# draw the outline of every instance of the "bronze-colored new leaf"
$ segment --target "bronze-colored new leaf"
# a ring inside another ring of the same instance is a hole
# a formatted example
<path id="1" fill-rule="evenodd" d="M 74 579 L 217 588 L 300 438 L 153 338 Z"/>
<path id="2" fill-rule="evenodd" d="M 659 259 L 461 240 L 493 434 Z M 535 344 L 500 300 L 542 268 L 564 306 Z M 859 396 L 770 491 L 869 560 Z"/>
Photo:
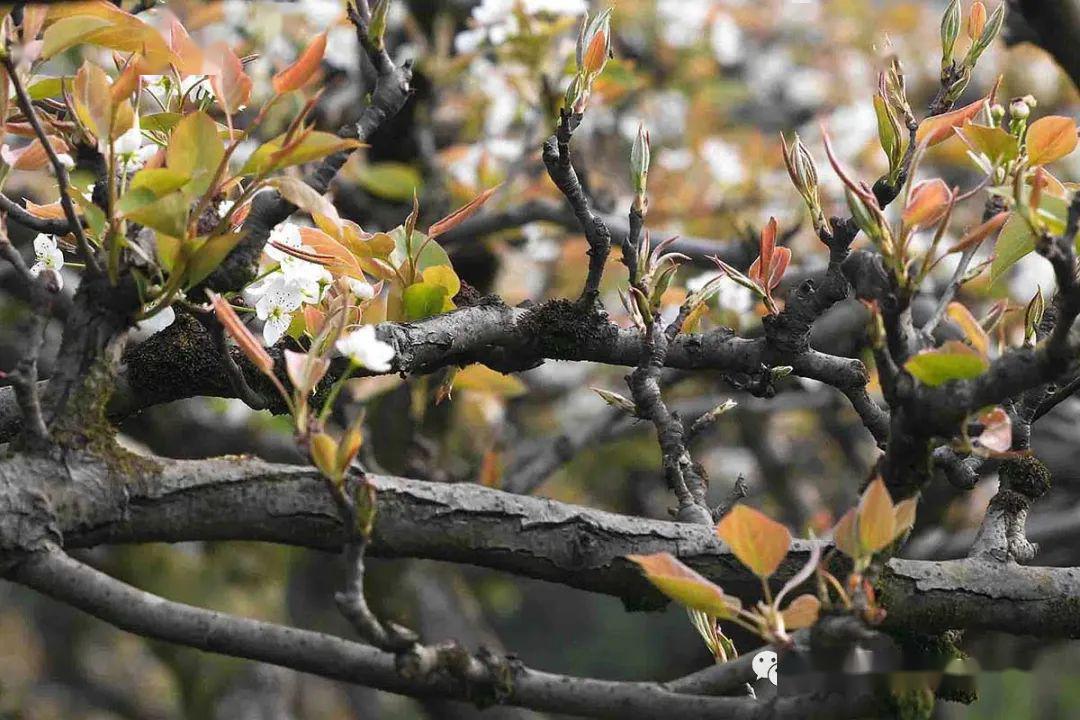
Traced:
<path id="1" fill-rule="evenodd" d="M 730 618 L 740 609 L 741 604 L 737 598 L 725 595 L 721 588 L 691 569 L 668 553 L 646 555 L 630 555 L 626 558 L 639 565 L 648 580 L 666 596 L 686 607 L 703 612 L 718 618 Z"/>
<path id="2" fill-rule="evenodd" d="M 318 35 L 294 63 L 277 74 L 272 79 L 272 85 L 275 92 L 284 93 L 300 88 L 308 82 L 319 68 L 325 52 L 327 40 L 327 36 L 325 32 Z"/>
<path id="3" fill-rule="evenodd" d="M 728 544 L 738 559 L 758 577 L 766 578 L 773 574 L 787 553 L 791 543 L 791 534 L 784 525 L 770 518 L 759 511 L 742 504 L 737 504 L 717 525 L 716 531 L 721 540 Z"/>

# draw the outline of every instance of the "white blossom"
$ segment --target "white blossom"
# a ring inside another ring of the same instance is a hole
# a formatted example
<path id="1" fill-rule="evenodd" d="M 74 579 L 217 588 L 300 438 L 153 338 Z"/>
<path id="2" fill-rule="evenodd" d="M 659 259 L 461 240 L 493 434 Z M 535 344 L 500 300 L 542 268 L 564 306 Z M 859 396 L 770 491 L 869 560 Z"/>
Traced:
<path id="1" fill-rule="evenodd" d="M 335 344 L 336 349 L 356 364 L 375 372 L 388 372 L 391 368 L 391 361 L 395 354 L 394 347 L 376 338 L 374 325 L 366 325 L 353 332 L 343 336 Z"/>
<path id="2" fill-rule="evenodd" d="M 141 130 L 139 117 L 137 113 L 134 115 L 132 127 L 123 133 L 113 141 L 113 150 L 116 155 L 121 156 L 129 156 L 133 155 L 142 147 L 143 141 Z"/>
<path id="3" fill-rule="evenodd" d="M 266 286 L 260 289 L 256 306 L 257 317 L 264 321 L 263 332 L 264 341 L 268 346 L 273 345 L 285 334 L 292 322 L 292 315 L 302 304 L 303 296 L 298 288 L 286 279 L 283 274 L 278 273 L 264 280 L 271 280 Z"/>
<path id="4" fill-rule="evenodd" d="M 39 276 L 42 271 L 47 269 L 55 271 L 58 280 L 58 287 L 63 288 L 63 277 L 61 273 L 64 263 L 64 257 L 62 252 L 59 248 L 55 239 L 51 235 L 39 234 L 35 239 L 33 243 L 36 258 L 36 262 L 29 269 L 31 274 L 35 277 Z"/>

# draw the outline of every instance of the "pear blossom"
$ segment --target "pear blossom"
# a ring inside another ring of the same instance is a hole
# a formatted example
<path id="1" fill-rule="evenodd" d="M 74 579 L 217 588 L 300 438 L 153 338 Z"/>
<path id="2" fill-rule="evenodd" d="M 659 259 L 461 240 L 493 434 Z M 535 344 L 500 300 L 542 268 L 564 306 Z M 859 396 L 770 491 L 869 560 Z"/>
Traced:
<path id="1" fill-rule="evenodd" d="M 61 272 L 64 262 L 64 257 L 62 252 L 59 248 L 55 239 L 51 235 L 39 234 L 35 239 L 33 243 L 36 259 L 35 263 L 30 268 L 30 273 L 35 277 L 39 276 L 41 272 L 47 269 L 54 271 L 58 279 L 58 287 L 63 288 L 63 278 Z"/>
<path id="2" fill-rule="evenodd" d="M 264 321 L 263 336 L 265 344 L 271 347 L 285 334 L 292 322 L 293 313 L 303 304 L 303 296 L 299 289 L 281 275 L 267 279 L 272 280 L 258 296 L 255 307 L 257 317 Z"/>
<path id="3" fill-rule="evenodd" d="M 132 127 L 123 133 L 113 141 L 113 149 L 115 154 L 122 157 L 134 155 L 141 147 L 143 143 L 143 138 L 140 125 L 139 116 L 135 112 Z"/>
<path id="4" fill-rule="evenodd" d="M 336 349 L 351 360 L 355 364 L 375 372 L 388 372 L 391 368 L 391 361 L 395 355 L 395 351 L 392 346 L 378 339 L 375 334 L 375 327 L 371 325 L 364 325 L 357 330 L 341 337 L 335 344 Z"/>

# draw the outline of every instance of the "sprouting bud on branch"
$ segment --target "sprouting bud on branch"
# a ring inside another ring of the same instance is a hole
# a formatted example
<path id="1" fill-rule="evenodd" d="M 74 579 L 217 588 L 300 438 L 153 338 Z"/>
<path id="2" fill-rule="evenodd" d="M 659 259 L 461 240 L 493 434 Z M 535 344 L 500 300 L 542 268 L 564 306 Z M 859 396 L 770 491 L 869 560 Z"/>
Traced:
<path id="1" fill-rule="evenodd" d="M 886 99 L 884 91 L 885 77 L 883 72 L 880 79 L 881 91 L 872 98 L 877 120 L 879 141 L 889 163 L 888 181 L 890 185 L 895 185 L 900 173 L 903 154 L 903 137 L 900 125 L 892 109 Z"/>
<path id="2" fill-rule="evenodd" d="M 582 30 L 578 40 L 577 51 L 577 63 L 579 71 L 591 79 L 598 75 L 603 69 L 611 53 L 611 22 L 612 8 L 609 8 L 596 15 L 590 23 L 587 14 L 583 20 Z"/>
<path id="3" fill-rule="evenodd" d="M 886 258 L 892 258 L 892 245 L 888 227 L 884 220 L 881 212 L 872 199 L 866 198 L 855 192 L 850 188 L 845 188 L 845 195 L 849 209 L 856 224 L 870 239 L 879 249 Z"/>
<path id="4" fill-rule="evenodd" d="M 954 47 L 958 36 L 961 22 L 961 13 L 960 0 L 951 0 L 942 18 L 941 27 L 942 59 L 941 66 L 944 70 L 952 63 Z"/>
<path id="5" fill-rule="evenodd" d="M 371 18 L 368 25 L 368 36 L 374 47 L 380 50 L 385 49 L 385 32 L 387 28 L 387 21 L 390 3 L 390 0 L 376 0 L 371 11 Z"/>
<path id="6" fill-rule="evenodd" d="M 635 403 L 624 396 L 614 392 L 595 387 L 590 387 L 590 389 L 603 399 L 607 404 L 617 409 L 632 415 L 637 415 L 637 410 Z"/>
<path id="7" fill-rule="evenodd" d="M 999 34 L 1003 25 L 1006 9 L 1006 2 L 1002 0 L 989 18 L 981 21 L 976 17 L 977 7 L 981 7 L 981 15 L 985 18 L 986 11 L 982 3 L 977 1 L 972 8 L 972 12 L 969 18 L 968 31 L 972 38 L 972 44 L 963 63 L 969 69 L 974 68 L 980 56 Z M 975 35 L 976 29 L 980 32 Z"/>
<path id="8" fill-rule="evenodd" d="M 832 231 L 823 213 L 820 201 L 818 186 L 818 177 L 815 164 L 807 148 L 796 132 L 794 142 L 789 146 L 781 133 L 781 139 L 784 160 L 790 179 L 808 207 L 810 211 L 815 230 L 819 232 L 824 229 L 827 233 Z"/>
<path id="9" fill-rule="evenodd" d="M 1028 304 L 1025 311 L 1024 328 L 1024 347 L 1030 347 L 1034 346 L 1037 334 L 1037 329 L 1042 320 L 1045 310 L 1045 301 L 1041 292 L 1041 287 L 1037 287 L 1036 292 Z"/>
<path id="10" fill-rule="evenodd" d="M 981 36 L 985 28 L 987 21 L 987 13 L 985 5 L 979 0 L 975 0 L 972 4 L 971 8 L 969 12 L 967 27 L 967 34 L 970 40 L 974 41 Z"/>
<path id="11" fill-rule="evenodd" d="M 631 151 L 630 161 L 631 171 L 631 178 L 635 192 L 633 209 L 644 216 L 647 210 L 647 199 L 646 195 L 648 174 L 651 157 L 649 131 L 640 123 Z"/>
<path id="12" fill-rule="evenodd" d="M 601 73 L 612 54 L 611 45 L 611 21 L 612 9 L 608 8 L 590 20 L 587 13 L 583 19 L 576 47 L 576 58 L 577 70 L 569 85 L 565 98 L 564 109 L 575 114 L 582 114 L 587 106 L 594 80 Z"/>

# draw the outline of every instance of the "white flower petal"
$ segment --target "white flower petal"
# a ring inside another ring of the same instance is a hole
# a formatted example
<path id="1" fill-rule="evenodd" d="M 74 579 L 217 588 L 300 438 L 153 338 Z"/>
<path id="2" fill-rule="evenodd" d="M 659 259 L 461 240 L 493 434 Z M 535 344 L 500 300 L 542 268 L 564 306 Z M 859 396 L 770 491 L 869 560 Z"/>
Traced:
<path id="1" fill-rule="evenodd" d="M 277 343 L 288 329 L 292 322 L 292 318 L 291 314 L 282 313 L 269 318 L 265 322 L 263 328 L 263 335 L 266 346 L 271 346 Z"/>
<path id="2" fill-rule="evenodd" d="M 35 254 L 40 258 L 57 249 L 57 243 L 54 237 L 44 234 L 39 234 L 33 242 Z"/>

